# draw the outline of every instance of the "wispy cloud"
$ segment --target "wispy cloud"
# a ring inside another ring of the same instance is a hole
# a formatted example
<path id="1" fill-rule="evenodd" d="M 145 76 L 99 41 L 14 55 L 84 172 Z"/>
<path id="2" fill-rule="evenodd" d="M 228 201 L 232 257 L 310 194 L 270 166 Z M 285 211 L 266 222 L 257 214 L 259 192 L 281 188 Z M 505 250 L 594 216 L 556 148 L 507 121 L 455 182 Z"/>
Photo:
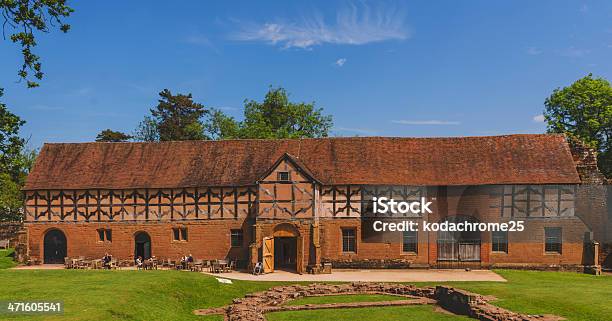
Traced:
<path id="1" fill-rule="evenodd" d="M 560 55 L 563 56 L 573 58 L 580 58 L 585 56 L 589 54 L 591 51 L 590 49 L 584 49 L 572 47 L 569 48 L 564 50 L 560 52 Z"/>
<path id="2" fill-rule="evenodd" d="M 308 17 L 295 21 L 284 19 L 277 19 L 273 22 L 241 24 L 240 29 L 230 37 L 235 40 L 244 41 L 262 42 L 272 45 L 279 45 L 284 48 L 294 48 L 309 49 L 315 46 L 326 44 L 359 45 L 390 40 L 403 40 L 411 37 L 405 22 L 405 10 L 380 3 L 377 8 L 371 8 L 366 2 L 360 5 L 352 4 L 337 11 L 335 21 L 329 24 L 320 13 L 315 13 Z"/>
<path id="3" fill-rule="evenodd" d="M 586 4 L 582 4 L 579 10 L 581 13 L 585 13 L 589 12 L 589 8 L 590 9 L 588 5 Z"/>
<path id="4" fill-rule="evenodd" d="M 406 125 L 459 125 L 460 123 L 459 121 L 455 121 L 433 120 L 391 120 L 392 123 Z"/>
<path id="5" fill-rule="evenodd" d="M 193 34 L 184 38 L 184 42 L 193 45 L 199 46 L 203 46 L 207 47 L 211 49 L 216 53 L 219 55 L 220 51 L 209 38 L 201 34 Z"/>
<path id="6" fill-rule="evenodd" d="M 341 67 L 346 63 L 347 59 L 345 58 L 341 58 L 337 60 L 336 59 L 335 65 L 339 67 Z"/>
<path id="7" fill-rule="evenodd" d="M 538 55 L 542 54 L 543 51 L 540 49 L 536 47 L 529 47 L 528 49 L 527 47 L 526 53 L 530 55 Z"/>
<path id="8" fill-rule="evenodd" d="M 348 132 L 356 133 L 360 134 L 371 135 L 378 133 L 374 130 L 365 128 L 361 128 L 341 127 L 335 127 L 334 126 L 333 131 Z"/>
<path id="9" fill-rule="evenodd" d="M 540 114 L 538 115 L 537 115 L 532 118 L 534 122 L 538 123 L 542 123 L 546 120 L 545 119 L 544 115 Z"/>

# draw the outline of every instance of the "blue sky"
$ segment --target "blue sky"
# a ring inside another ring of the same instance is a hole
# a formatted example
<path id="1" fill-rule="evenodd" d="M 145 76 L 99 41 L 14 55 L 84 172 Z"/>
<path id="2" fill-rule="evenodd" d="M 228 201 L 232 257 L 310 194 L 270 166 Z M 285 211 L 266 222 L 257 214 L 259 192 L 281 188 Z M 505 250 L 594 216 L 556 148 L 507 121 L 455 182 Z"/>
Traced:
<path id="1" fill-rule="evenodd" d="M 130 132 L 156 102 L 158 92 L 165 88 L 178 92 L 191 92 L 197 101 L 240 118 L 244 99 L 261 99 L 270 85 L 285 87 L 296 101 L 313 101 L 334 117 L 334 134 L 345 136 L 456 136 L 543 132 L 546 126 L 536 117 L 542 113 L 544 99 L 557 87 L 567 85 L 590 72 L 612 80 L 612 1 L 551 1 L 183 1 L 179 3 L 166 1 L 71 1 L 76 11 L 68 21 L 73 27 L 68 35 L 57 32 L 40 36 L 37 50 L 42 56 L 46 76 L 39 89 L 27 89 L 17 82 L 16 70 L 21 62 L 18 48 L 6 41 L 0 42 L 0 85 L 5 88 L 4 102 L 27 122 L 22 133 L 30 138 L 30 147 L 38 147 L 44 142 L 69 142 L 92 141 L 100 130 L 108 128 Z"/>

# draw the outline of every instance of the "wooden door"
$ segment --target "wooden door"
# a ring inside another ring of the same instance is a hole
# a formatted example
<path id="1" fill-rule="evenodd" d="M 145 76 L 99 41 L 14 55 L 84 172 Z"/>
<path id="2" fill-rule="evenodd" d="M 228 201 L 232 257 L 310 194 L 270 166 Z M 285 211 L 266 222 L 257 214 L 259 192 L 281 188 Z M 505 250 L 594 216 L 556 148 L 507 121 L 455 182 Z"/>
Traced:
<path id="1" fill-rule="evenodd" d="M 262 251 L 263 261 L 264 273 L 269 273 L 274 271 L 274 238 L 272 237 L 264 237 L 263 240 L 263 247 Z"/>
<path id="2" fill-rule="evenodd" d="M 304 247 L 302 239 L 302 237 L 297 237 L 297 251 L 296 256 L 297 254 L 296 263 L 296 272 L 300 274 L 304 273 L 303 269 L 304 263 Z"/>

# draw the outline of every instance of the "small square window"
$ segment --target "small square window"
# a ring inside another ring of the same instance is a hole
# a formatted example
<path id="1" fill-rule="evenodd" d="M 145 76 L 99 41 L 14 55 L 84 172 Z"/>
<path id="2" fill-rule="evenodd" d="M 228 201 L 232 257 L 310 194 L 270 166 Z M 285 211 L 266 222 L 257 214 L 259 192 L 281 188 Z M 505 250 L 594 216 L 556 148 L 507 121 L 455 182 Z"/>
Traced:
<path id="1" fill-rule="evenodd" d="M 98 241 L 101 242 L 107 241 L 108 242 L 112 242 L 112 230 L 108 229 L 97 229 Z"/>
<path id="2" fill-rule="evenodd" d="M 278 172 L 278 181 L 290 181 L 290 173 L 286 171 L 281 171 L 283 172 Z"/>
<path id="3" fill-rule="evenodd" d="M 185 227 L 175 227 L 177 228 L 172 228 L 173 238 L 174 241 L 187 241 L 187 228 Z"/>
<path id="4" fill-rule="evenodd" d="M 344 252 L 351 253 L 355 253 L 356 251 L 356 230 L 353 228 L 343 228 L 342 231 L 342 251 Z"/>
<path id="5" fill-rule="evenodd" d="M 232 229 L 231 232 L 231 247 L 242 247 L 243 245 L 243 231 L 240 229 Z"/>

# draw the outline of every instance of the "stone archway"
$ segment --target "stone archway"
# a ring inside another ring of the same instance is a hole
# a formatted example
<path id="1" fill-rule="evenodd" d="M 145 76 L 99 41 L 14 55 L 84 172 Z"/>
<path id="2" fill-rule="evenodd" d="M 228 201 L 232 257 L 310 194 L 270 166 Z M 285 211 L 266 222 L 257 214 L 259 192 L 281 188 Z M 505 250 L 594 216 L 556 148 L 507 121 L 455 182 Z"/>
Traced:
<path id="1" fill-rule="evenodd" d="M 151 239 L 148 233 L 143 231 L 139 231 L 134 236 L 134 259 L 140 257 L 143 259 L 149 259 L 151 256 Z"/>
<path id="2" fill-rule="evenodd" d="M 299 273 L 304 273 L 304 238 L 298 227 L 293 224 L 285 222 L 275 225 L 268 237 L 263 237 L 262 252 L 264 271 L 267 273 L 272 272 L 276 269 L 287 270 Z"/>

